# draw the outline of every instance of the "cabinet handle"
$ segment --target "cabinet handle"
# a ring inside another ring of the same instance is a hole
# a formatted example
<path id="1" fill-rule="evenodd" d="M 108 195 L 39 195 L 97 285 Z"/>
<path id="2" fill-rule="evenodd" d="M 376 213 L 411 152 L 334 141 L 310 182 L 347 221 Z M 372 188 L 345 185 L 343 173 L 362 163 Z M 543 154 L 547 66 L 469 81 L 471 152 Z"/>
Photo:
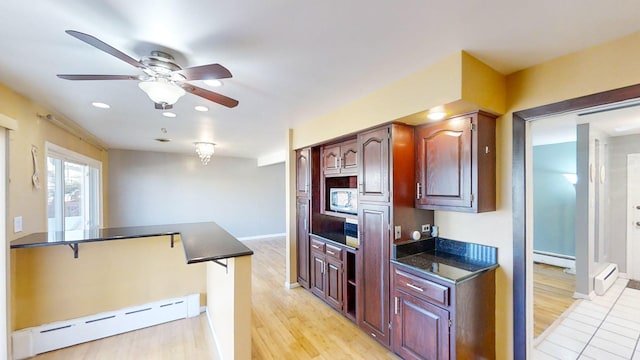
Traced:
<path id="1" fill-rule="evenodd" d="M 420 200 L 422 196 L 421 192 L 422 188 L 422 186 L 420 182 L 416 183 L 416 199 L 419 200 Z"/>
<path id="2" fill-rule="evenodd" d="M 394 297 L 394 314 L 398 315 L 398 297 L 396 297 L 398 296 Z"/>
<path id="3" fill-rule="evenodd" d="M 316 249 L 320 249 L 320 246 L 314 245 L 312 243 L 312 247 Z"/>
<path id="4" fill-rule="evenodd" d="M 407 286 L 417 291 L 422 292 L 425 290 L 421 288 L 412 284 L 408 283 L 406 283 Z"/>
<path id="5" fill-rule="evenodd" d="M 335 255 L 335 252 L 328 250 L 326 250 L 327 253 L 333 255 Z"/>
<path id="6" fill-rule="evenodd" d="M 336 166 L 338 169 L 341 168 L 341 161 L 342 163 L 341 159 L 342 161 L 341 157 L 337 157 L 336 160 Z"/>

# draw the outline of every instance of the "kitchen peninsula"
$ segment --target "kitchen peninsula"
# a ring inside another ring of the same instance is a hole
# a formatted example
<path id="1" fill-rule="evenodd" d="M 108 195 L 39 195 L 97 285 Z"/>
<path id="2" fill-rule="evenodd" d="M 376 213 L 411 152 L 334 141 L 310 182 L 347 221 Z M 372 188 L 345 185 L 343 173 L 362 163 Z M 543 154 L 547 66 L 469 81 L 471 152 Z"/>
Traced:
<path id="1" fill-rule="evenodd" d="M 34 233 L 12 241 L 10 247 L 17 250 L 27 248 L 55 246 L 69 246 L 72 250 L 69 261 L 74 261 L 73 257 L 78 258 L 82 256 L 80 245 L 95 242 L 122 241 L 132 241 L 139 238 L 156 237 L 167 240 L 167 246 L 173 247 L 175 238 L 179 236 L 184 251 L 187 264 L 207 262 L 207 314 L 217 340 L 217 345 L 222 359 L 249 359 L 251 355 L 250 324 L 251 302 L 251 256 L 254 252 L 214 222 L 95 229 L 94 230 Z"/>

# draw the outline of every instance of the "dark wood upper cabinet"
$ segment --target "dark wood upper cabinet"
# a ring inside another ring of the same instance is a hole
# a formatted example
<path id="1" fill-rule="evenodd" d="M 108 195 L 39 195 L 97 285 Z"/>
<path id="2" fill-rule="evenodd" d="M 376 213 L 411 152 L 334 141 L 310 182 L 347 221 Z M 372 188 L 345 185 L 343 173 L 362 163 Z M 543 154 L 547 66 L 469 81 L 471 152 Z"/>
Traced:
<path id="1" fill-rule="evenodd" d="M 482 112 L 476 112 L 438 122 L 425 124 L 417 127 L 415 132 L 416 166 L 416 207 L 424 209 L 475 212 L 494 211 L 496 207 L 495 170 L 495 116 Z"/>
<path id="2" fill-rule="evenodd" d="M 296 151 L 296 196 L 301 197 L 311 197 L 311 149 L 305 148 Z"/>
<path id="3" fill-rule="evenodd" d="M 358 134 L 358 147 L 361 161 L 358 178 L 359 186 L 359 196 L 358 201 L 365 201 L 386 202 L 390 202 L 390 183 L 389 179 L 390 171 L 390 153 L 389 149 L 390 135 L 390 127 L 383 127 Z"/>
<path id="4" fill-rule="evenodd" d="M 357 175 L 358 169 L 357 143 L 355 139 L 331 145 L 325 145 L 323 148 L 323 153 L 322 157 L 323 161 L 323 173 L 325 177 Z"/>

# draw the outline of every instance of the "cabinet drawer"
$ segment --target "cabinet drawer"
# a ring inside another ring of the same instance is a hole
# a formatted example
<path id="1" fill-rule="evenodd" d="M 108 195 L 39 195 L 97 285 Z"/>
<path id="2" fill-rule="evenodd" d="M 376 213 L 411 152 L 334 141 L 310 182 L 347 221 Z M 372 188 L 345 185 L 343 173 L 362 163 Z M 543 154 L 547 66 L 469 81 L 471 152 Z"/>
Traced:
<path id="1" fill-rule="evenodd" d="M 430 281 L 396 269 L 394 276 L 395 284 L 396 288 L 401 289 L 420 298 L 427 299 L 435 303 L 445 306 L 449 306 L 449 288 L 447 287 Z"/>
<path id="2" fill-rule="evenodd" d="M 324 254 L 325 248 L 325 243 L 321 241 L 315 239 L 311 239 L 311 249 L 312 251 L 316 251 L 323 252 Z"/>
<path id="3" fill-rule="evenodd" d="M 342 249 L 338 247 L 328 244 L 326 244 L 326 249 L 325 251 L 326 255 L 334 258 L 338 260 L 342 260 Z"/>

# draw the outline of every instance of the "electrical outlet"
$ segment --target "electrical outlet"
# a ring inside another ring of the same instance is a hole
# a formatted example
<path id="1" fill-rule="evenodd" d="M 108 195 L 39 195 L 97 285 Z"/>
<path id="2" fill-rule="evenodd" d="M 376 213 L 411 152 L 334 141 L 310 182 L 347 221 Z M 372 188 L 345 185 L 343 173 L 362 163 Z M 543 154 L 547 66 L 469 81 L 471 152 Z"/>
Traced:
<path id="1" fill-rule="evenodd" d="M 431 225 L 429 224 L 423 224 L 421 227 L 421 232 L 424 233 L 429 233 L 431 230 Z"/>
<path id="2" fill-rule="evenodd" d="M 18 217 L 14 217 L 14 233 L 17 233 L 22 231 L 23 230 L 22 217 L 23 216 L 16 216 Z"/>
<path id="3" fill-rule="evenodd" d="M 395 234 L 394 235 L 394 239 L 400 239 L 401 237 L 401 226 L 395 226 L 394 229 Z"/>

